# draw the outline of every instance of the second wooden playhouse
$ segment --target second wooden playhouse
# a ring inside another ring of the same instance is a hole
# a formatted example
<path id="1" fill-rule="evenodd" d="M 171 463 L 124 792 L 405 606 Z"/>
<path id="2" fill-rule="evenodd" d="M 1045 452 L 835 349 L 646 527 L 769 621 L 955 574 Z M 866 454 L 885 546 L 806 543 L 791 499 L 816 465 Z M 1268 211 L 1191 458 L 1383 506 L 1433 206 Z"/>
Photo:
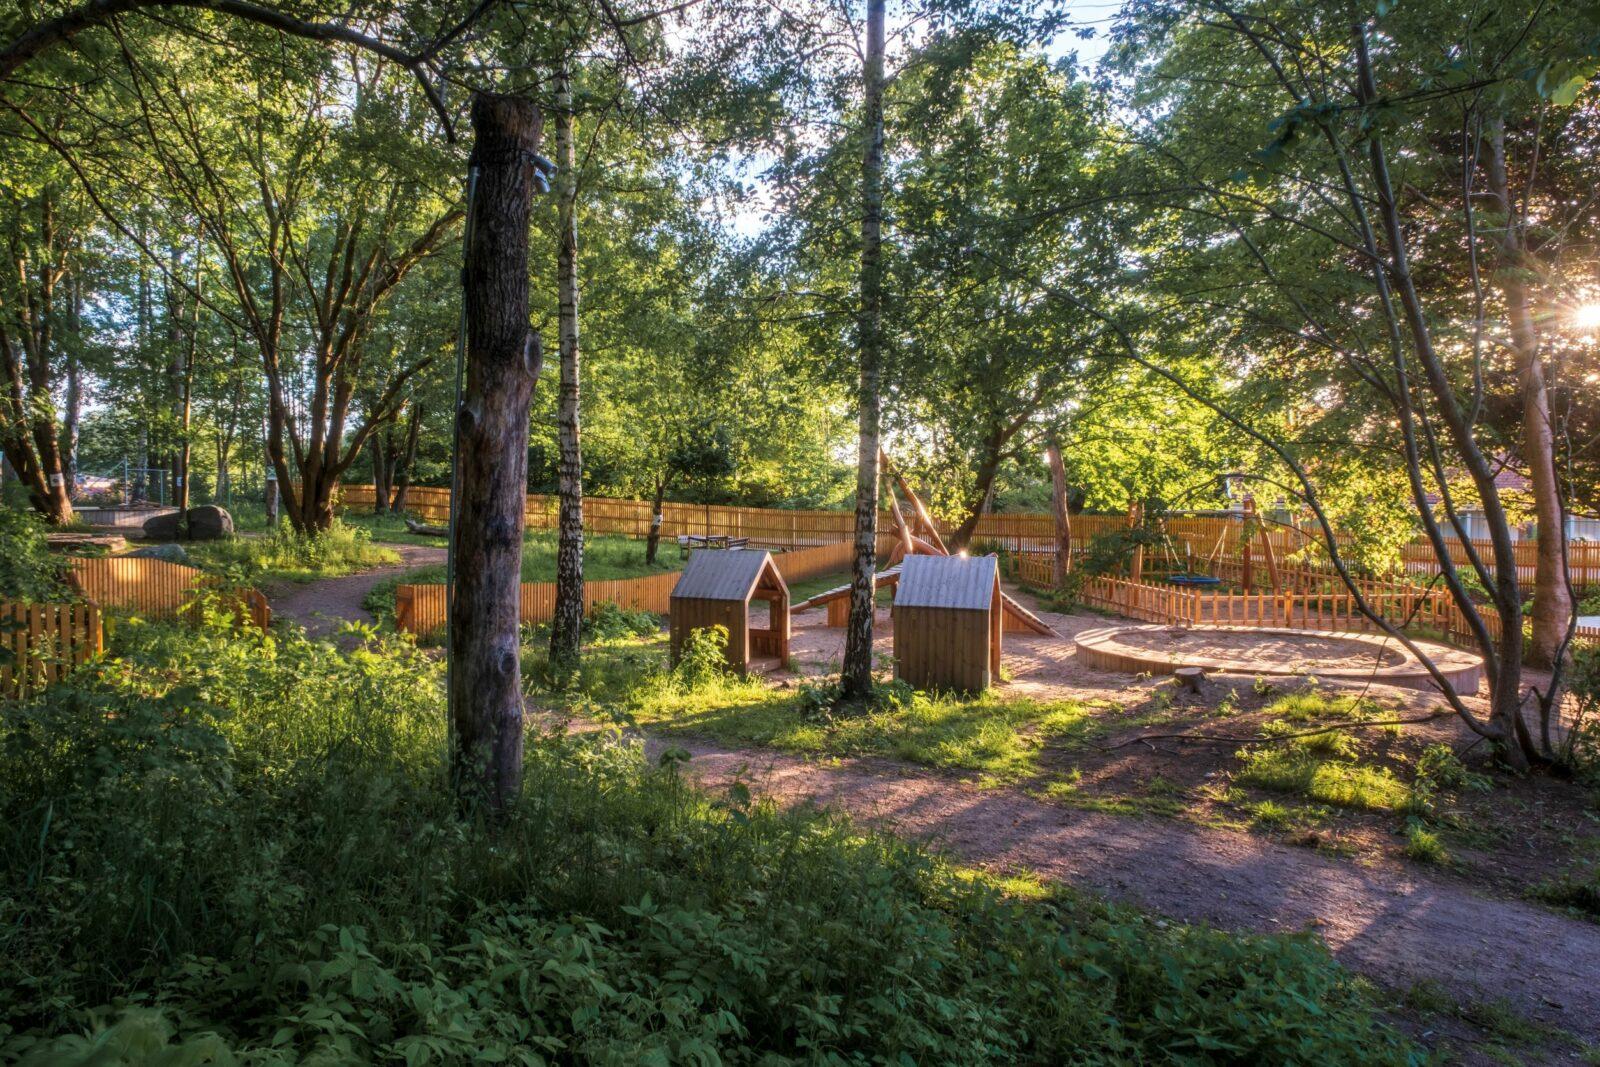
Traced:
<path id="1" fill-rule="evenodd" d="M 980 692 L 999 680 L 1000 670 L 1003 600 L 996 557 L 913 555 L 904 557 L 893 604 L 895 676 L 919 689 Z"/>
<path id="2" fill-rule="evenodd" d="M 790 633 L 789 591 L 769 552 L 762 550 L 724 550 L 702 549 L 693 551 L 670 597 L 670 661 L 676 665 L 689 636 L 694 630 L 722 625 L 728 631 L 727 666 L 742 673 L 749 670 L 753 657 L 774 657 L 782 664 L 788 660 Z M 755 599 L 768 602 L 769 620 L 766 626 L 751 625 L 751 604 Z"/>

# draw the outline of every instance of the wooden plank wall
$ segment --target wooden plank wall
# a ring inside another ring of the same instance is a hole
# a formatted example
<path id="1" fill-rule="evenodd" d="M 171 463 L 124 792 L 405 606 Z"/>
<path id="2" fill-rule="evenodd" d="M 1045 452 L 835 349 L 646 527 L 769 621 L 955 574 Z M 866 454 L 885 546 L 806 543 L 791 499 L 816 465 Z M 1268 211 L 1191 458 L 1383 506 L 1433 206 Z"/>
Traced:
<path id="1" fill-rule="evenodd" d="M 91 603 L 42 604 L 0 601 L 0 677 L 0 694 L 9 697 L 24 696 L 64 677 L 68 672 L 103 650 L 103 627 L 99 608 Z"/>
<path id="2" fill-rule="evenodd" d="M 124 556 L 120 557 L 74 557 L 69 561 L 73 583 L 84 596 L 101 607 L 133 611 L 154 618 L 168 619 L 192 614 L 195 609 L 194 598 L 197 590 L 220 584 L 219 579 L 196 568 L 157 559 Z M 261 629 L 270 626 L 271 612 L 265 597 L 256 589 L 237 589 L 228 591 L 228 596 L 236 598 L 241 615 Z"/>
<path id="3" fill-rule="evenodd" d="M 645 610 L 665 615 L 670 613 L 670 596 L 682 571 L 674 571 L 640 578 L 585 582 L 585 611 L 592 610 L 597 604 L 611 602 L 632 610 Z M 421 585 L 400 585 L 396 592 L 396 628 L 418 635 L 428 635 L 444 627 L 448 613 L 444 584 Z M 840 542 L 781 553 L 773 559 L 787 584 L 848 569 L 853 557 L 853 546 Z M 553 617 L 556 583 L 542 582 L 521 585 L 521 620 L 526 623 L 541 623 Z M 885 536 L 879 540 L 879 555 L 888 551 L 893 539 Z"/>
<path id="4" fill-rule="evenodd" d="M 995 682 L 991 662 L 993 612 L 930 607 L 897 606 L 893 610 L 893 640 L 896 678 L 907 682 L 917 689 L 978 693 Z"/>

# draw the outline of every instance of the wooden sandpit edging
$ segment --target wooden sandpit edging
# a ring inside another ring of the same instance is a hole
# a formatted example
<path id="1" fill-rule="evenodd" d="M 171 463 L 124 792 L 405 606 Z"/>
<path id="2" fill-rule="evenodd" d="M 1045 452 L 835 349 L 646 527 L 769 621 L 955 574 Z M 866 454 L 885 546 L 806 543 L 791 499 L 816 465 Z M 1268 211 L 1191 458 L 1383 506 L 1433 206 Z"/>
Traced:
<path id="1" fill-rule="evenodd" d="M 1256 627 L 1186 627 L 1163 624 L 1121 624 L 1084 631 L 1075 637 L 1076 654 L 1086 668 L 1111 672 L 1169 674 L 1181 667 L 1191 666 L 1217 672 L 1270 675 L 1314 675 L 1319 678 L 1350 683 L 1374 682 L 1411 689 L 1434 690 L 1437 684 L 1423 665 L 1392 638 L 1380 634 Z M 1124 634 L 1170 634 L 1175 640 L 1191 633 L 1310 638 L 1354 645 L 1349 666 L 1312 666 L 1291 661 L 1253 660 L 1246 655 L 1234 658 L 1186 653 L 1174 647 L 1159 651 L 1118 640 Z M 1454 691 L 1463 696 L 1477 693 L 1483 668 L 1480 656 L 1431 642 L 1419 642 Z M 1400 664 L 1386 665 L 1374 660 L 1399 653 L 1404 659 Z"/>

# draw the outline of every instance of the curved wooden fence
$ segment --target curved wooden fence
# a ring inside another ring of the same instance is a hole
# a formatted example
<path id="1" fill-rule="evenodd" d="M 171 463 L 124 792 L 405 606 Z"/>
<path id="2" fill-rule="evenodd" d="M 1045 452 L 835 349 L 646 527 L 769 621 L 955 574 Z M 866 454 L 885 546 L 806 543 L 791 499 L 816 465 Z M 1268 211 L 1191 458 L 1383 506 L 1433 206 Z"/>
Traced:
<path id="1" fill-rule="evenodd" d="M 674 571 L 639 578 L 585 582 L 584 610 L 609 602 L 631 610 L 644 610 L 664 615 L 669 612 L 671 592 L 682 572 Z M 429 635 L 443 628 L 448 614 L 447 588 L 442 584 L 400 585 L 396 591 L 396 629 L 419 635 Z M 775 554 L 773 559 L 787 584 L 849 569 L 853 556 L 853 546 L 845 541 Z M 556 586 L 554 582 L 525 583 L 521 584 L 520 617 L 523 623 L 542 623 L 553 617 Z M 887 553 L 894 540 L 885 536 L 879 540 L 879 555 Z"/>

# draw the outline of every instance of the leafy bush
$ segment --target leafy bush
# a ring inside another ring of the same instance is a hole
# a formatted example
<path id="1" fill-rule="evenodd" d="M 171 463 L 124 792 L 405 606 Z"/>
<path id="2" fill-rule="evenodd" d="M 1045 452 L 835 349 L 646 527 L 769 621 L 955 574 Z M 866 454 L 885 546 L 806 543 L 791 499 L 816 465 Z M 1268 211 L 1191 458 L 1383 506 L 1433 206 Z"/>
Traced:
<path id="1" fill-rule="evenodd" d="M 679 657 L 673 673 L 677 681 L 692 689 L 727 672 L 726 653 L 729 635 L 726 627 L 719 625 L 691 630 L 679 651 Z"/>
<path id="2" fill-rule="evenodd" d="M 62 599 L 67 593 L 64 561 L 50 552 L 46 541 L 43 521 L 34 513 L 10 506 L 0 505 L 0 597 L 37 602 L 45 602 Z"/>
<path id="3" fill-rule="evenodd" d="M 349 653 L 297 637 L 127 624 L 115 658 L 84 669 L 31 702 L 0 708 L 0 1060 L 44 1063 L 253 1062 L 928 1062 L 1412 1062 L 1404 1042 L 1375 1021 L 1367 995 L 1312 936 L 1246 937 L 1164 923 L 1035 887 L 1024 892 L 958 871 L 915 849 L 818 815 L 783 815 L 737 788 L 721 801 L 703 796 L 614 736 L 532 738 L 521 798 L 508 818 L 489 826 L 461 817 L 442 771 L 445 743 L 438 663 L 404 643 L 381 640 Z"/>
<path id="4" fill-rule="evenodd" d="M 602 643 L 652 635 L 661 629 L 661 617 L 650 611 L 625 609 L 615 603 L 607 601 L 598 604 L 585 616 L 582 627 L 582 637 L 587 642 Z"/>
<path id="5" fill-rule="evenodd" d="M 191 547 L 202 565 L 241 582 L 280 579 L 303 581 L 344 575 L 400 562 L 400 556 L 392 549 L 373 544 L 367 531 L 336 519 L 327 531 L 309 535 L 299 534 L 282 524 L 261 537 L 237 537 Z"/>

